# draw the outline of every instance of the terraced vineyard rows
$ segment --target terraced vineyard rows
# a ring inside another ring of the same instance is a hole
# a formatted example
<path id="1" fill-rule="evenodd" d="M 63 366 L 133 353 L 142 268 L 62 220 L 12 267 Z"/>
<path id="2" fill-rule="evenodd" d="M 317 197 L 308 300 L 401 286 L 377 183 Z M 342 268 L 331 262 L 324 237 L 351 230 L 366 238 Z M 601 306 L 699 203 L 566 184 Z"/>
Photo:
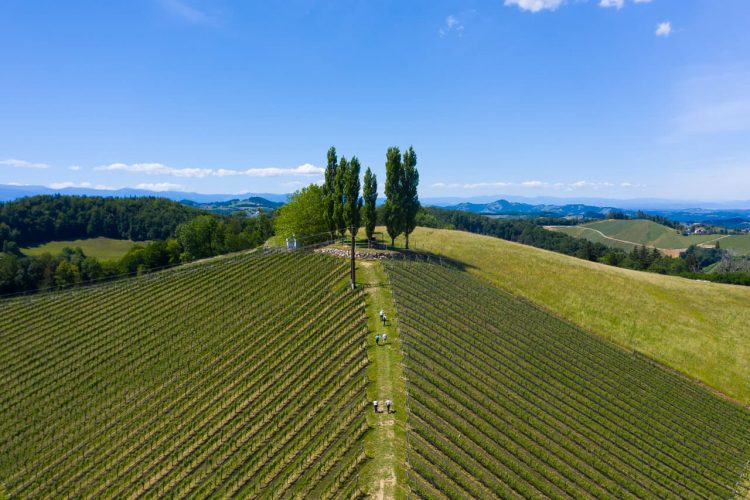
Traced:
<path id="1" fill-rule="evenodd" d="M 399 314 L 409 397 L 408 467 L 410 488 L 416 495 L 427 498 L 505 497 L 618 497 L 631 498 L 686 497 L 726 498 L 743 492 L 739 482 L 750 456 L 750 413 L 636 354 L 631 354 L 461 272 L 432 264 L 413 262 L 392 262 L 387 265 Z"/>
<path id="2" fill-rule="evenodd" d="M 0 477 L 11 497 L 112 496 L 158 496 L 295 495 L 321 497 L 350 494 L 358 490 L 357 473 L 365 458 L 361 439 L 366 430 L 365 319 L 363 295 L 341 285 L 348 271 L 345 262 L 319 255 L 251 253 L 182 267 L 174 270 L 118 283 L 0 303 Z"/>

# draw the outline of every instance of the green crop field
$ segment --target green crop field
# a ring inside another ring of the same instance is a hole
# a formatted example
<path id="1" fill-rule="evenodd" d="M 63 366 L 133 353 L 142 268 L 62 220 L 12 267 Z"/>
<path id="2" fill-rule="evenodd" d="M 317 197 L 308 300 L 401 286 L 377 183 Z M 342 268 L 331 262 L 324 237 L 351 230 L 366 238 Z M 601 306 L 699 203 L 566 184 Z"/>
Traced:
<path id="1" fill-rule="evenodd" d="M 637 246 L 643 245 L 664 250 L 673 250 L 684 249 L 692 245 L 713 245 L 718 241 L 722 248 L 732 248 L 739 255 L 750 255 L 750 235 L 719 235 L 715 234 L 683 236 L 673 229 L 648 220 L 607 220 L 574 226 L 553 226 L 548 229 L 565 233 L 575 237 L 585 238 L 591 241 L 628 251 Z"/>
<path id="2" fill-rule="evenodd" d="M 86 256 L 90 256 L 102 260 L 118 260 L 123 256 L 137 243 L 129 240 L 121 240 L 102 237 L 88 239 L 67 241 L 56 241 L 47 243 L 39 246 L 22 248 L 22 252 L 27 255 L 34 256 L 48 253 L 55 255 L 59 253 L 66 247 L 73 248 L 80 247 Z"/>
<path id="3" fill-rule="evenodd" d="M 631 354 L 465 273 L 434 264 L 406 262 L 387 265 L 398 312 L 408 394 L 407 471 L 412 492 L 423 498 L 536 498 L 540 497 L 693 498 L 727 498 L 744 491 L 741 482 L 750 454 L 750 412 L 635 354 Z"/>
<path id="4" fill-rule="evenodd" d="M 365 460 L 363 437 L 368 428 L 366 420 L 366 325 L 364 293 L 346 287 L 347 263 L 327 256 L 251 253 L 210 260 L 117 283 L 0 302 L 0 480 L 11 498 L 107 497 L 348 496 L 359 491 L 358 473 Z"/>
<path id="5" fill-rule="evenodd" d="M 617 268 L 494 238 L 457 231 L 416 228 L 411 240 L 418 250 L 425 250 L 464 262 L 471 273 L 505 290 L 533 301 L 589 331 L 650 356 L 746 404 L 750 404 L 750 287 L 700 282 L 681 278 Z"/>

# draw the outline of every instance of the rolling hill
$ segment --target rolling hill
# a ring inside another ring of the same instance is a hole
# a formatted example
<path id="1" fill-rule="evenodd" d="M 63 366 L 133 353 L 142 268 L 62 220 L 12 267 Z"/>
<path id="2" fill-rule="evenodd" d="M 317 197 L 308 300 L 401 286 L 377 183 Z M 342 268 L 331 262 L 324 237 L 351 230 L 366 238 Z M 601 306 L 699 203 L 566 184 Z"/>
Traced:
<path id="1" fill-rule="evenodd" d="M 433 263 L 401 262 L 387 265 L 398 310 L 409 399 L 408 462 L 409 486 L 422 498 L 605 497 L 630 498 L 706 497 L 725 498 L 736 492 L 750 455 L 750 413 L 639 355 L 622 350 L 468 274 Z"/>
<path id="2" fill-rule="evenodd" d="M 341 285 L 347 271 L 346 263 L 327 256 L 250 253 L 200 262 L 118 283 L 0 302 L 0 480 L 11 497 L 238 496 L 347 496 L 358 491 L 358 473 L 365 459 L 361 440 L 368 427 L 365 421 L 367 360 L 363 350 L 366 328 L 363 294 Z"/>
<path id="3" fill-rule="evenodd" d="M 746 404 L 750 404 L 750 288 L 746 287 L 709 283 L 612 267 L 494 238 L 457 231 L 417 228 L 411 238 L 416 249 L 428 251 L 465 263 L 469 272 L 490 282 L 502 289 L 537 303 L 588 331 L 649 356 Z"/>
<path id="4" fill-rule="evenodd" d="M 721 247 L 734 250 L 738 255 L 750 255 L 750 235 L 725 235 L 709 234 L 705 235 L 695 234 L 684 236 L 675 230 L 648 220 L 606 220 L 575 226 L 554 226 L 547 229 L 563 232 L 572 236 L 584 238 L 610 246 L 628 251 L 635 247 L 644 245 L 650 247 L 673 253 L 685 249 L 691 245 L 713 245 L 718 241 Z"/>

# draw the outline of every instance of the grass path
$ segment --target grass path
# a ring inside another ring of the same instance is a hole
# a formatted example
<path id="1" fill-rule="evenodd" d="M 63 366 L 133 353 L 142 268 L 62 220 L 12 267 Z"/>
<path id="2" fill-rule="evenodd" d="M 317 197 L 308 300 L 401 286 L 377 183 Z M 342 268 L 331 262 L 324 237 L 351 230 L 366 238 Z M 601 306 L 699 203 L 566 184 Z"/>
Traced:
<path id="1" fill-rule="evenodd" d="M 373 429 L 365 438 L 365 451 L 371 459 L 360 475 L 360 487 L 371 496 L 377 499 L 406 497 L 407 488 L 404 468 L 406 449 L 406 397 L 402 366 L 402 356 L 399 336 L 395 324 L 395 309 L 385 270 L 380 262 L 369 262 L 359 261 L 357 268 L 357 284 L 366 290 L 366 309 L 369 319 L 368 377 L 370 382 L 368 397 L 370 401 L 377 400 L 381 402 L 380 413 L 375 414 L 371 405 L 368 411 L 368 422 Z M 375 335 L 387 333 L 387 345 L 375 345 Z M 390 398 L 393 404 L 391 413 L 387 415 L 383 401 Z M 379 312 L 382 308 L 389 320 L 385 326 L 379 321 Z"/>

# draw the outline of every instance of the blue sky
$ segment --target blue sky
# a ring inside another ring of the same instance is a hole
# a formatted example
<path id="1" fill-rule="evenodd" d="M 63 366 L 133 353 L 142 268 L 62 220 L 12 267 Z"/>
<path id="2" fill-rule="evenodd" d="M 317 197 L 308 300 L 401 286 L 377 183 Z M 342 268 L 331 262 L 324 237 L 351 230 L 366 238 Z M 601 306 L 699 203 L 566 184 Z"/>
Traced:
<path id="1" fill-rule="evenodd" d="M 101 2 L 2 0 L 0 8 L 0 183 L 145 188 L 215 193 L 288 192 L 319 179 L 327 148 L 334 144 L 342 155 L 356 155 L 377 173 L 382 190 L 386 147 L 414 145 L 418 154 L 422 197 L 502 194 L 536 196 L 726 200 L 750 198 L 750 7 L 748 0 L 646 0 L 339 1 L 231 2 L 227 0 L 140 0 Z"/>

